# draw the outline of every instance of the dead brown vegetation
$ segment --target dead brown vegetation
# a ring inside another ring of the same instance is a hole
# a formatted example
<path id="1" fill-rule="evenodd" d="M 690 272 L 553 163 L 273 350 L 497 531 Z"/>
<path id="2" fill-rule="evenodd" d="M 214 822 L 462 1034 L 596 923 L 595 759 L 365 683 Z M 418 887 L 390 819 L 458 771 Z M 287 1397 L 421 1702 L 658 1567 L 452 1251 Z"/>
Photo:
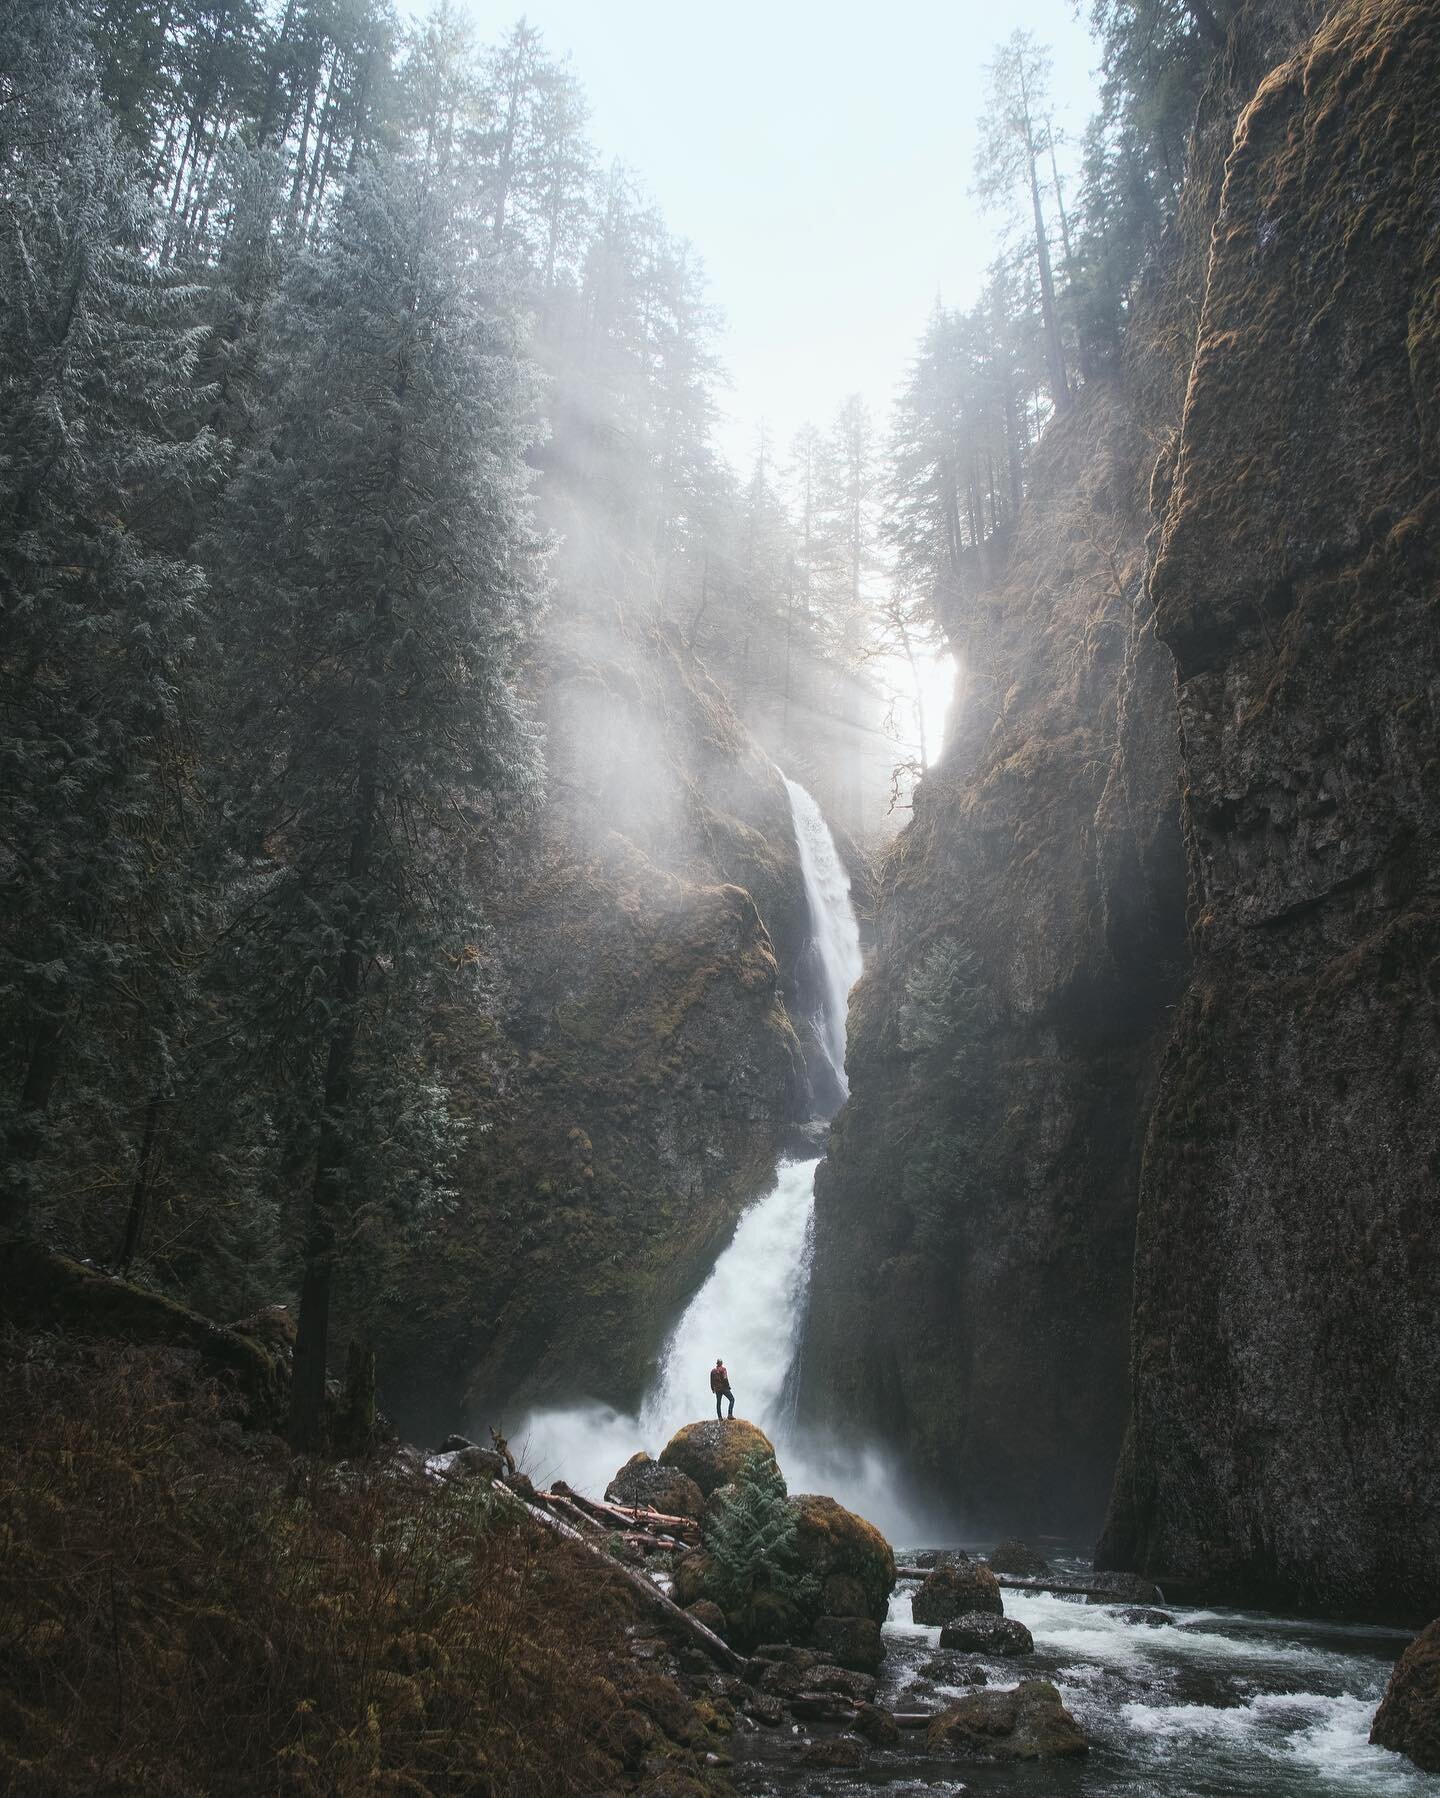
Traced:
<path id="1" fill-rule="evenodd" d="M 0 1789 L 22 1793 L 260 1794 L 453 1793 L 504 1795 L 591 1793 L 622 1787 L 637 1700 L 626 1639 L 630 1600 L 584 1553 L 544 1532 L 484 1482 L 437 1483 L 404 1462 L 330 1465 L 292 1461 L 277 1439 L 246 1434 L 227 1416 L 228 1400 L 183 1351 L 77 1347 L 14 1337 L 0 1341 Z"/>

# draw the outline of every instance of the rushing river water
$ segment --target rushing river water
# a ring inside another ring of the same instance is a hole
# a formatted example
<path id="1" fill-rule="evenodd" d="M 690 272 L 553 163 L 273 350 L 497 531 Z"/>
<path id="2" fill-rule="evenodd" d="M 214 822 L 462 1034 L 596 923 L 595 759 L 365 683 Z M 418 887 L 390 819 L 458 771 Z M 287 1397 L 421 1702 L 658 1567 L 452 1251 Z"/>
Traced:
<path id="1" fill-rule="evenodd" d="M 738 1785 L 747 1794 L 965 1793 L 1004 1798 L 1308 1798 L 1438 1798 L 1440 1778 L 1422 1774 L 1401 1757 L 1368 1744 L 1368 1729 L 1395 1660 L 1408 1640 L 1406 1632 L 1287 1619 L 1256 1612 L 1165 1607 L 1176 1623 L 1155 1628 L 1125 1622 L 1119 1606 L 1091 1604 L 1080 1598 L 1006 1590 L 1005 1611 L 1032 1630 L 1036 1655 L 1009 1662 L 968 1655 L 952 1657 L 967 1665 L 981 1659 L 994 1686 L 1032 1677 L 1051 1679 L 1093 1743 L 1084 1760 L 1013 1766 L 963 1764 L 927 1755 L 922 1731 L 904 1731 L 898 1749 L 867 1749 L 864 1769 L 838 1774 L 787 1766 L 795 1747 L 783 1734 L 736 1738 Z M 971 1688 L 924 1681 L 920 1666 L 939 1654 L 939 1631 L 911 1621 L 911 1581 L 892 1597 L 880 1701 L 900 1710 L 935 1710 Z"/>

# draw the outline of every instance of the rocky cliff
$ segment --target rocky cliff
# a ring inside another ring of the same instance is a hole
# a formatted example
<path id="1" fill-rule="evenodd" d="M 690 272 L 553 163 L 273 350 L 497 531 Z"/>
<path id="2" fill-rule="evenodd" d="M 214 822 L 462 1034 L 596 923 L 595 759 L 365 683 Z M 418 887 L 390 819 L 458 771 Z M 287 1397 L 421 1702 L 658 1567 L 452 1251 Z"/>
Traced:
<path id="1" fill-rule="evenodd" d="M 779 776 L 677 637 L 592 591 L 580 605 L 578 579 L 562 586 L 535 680 L 549 759 L 546 801 L 525 833 L 500 828 L 475 874 L 493 930 L 478 952 L 474 1010 L 437 1020 L 434 1049 L 460 1109 L 475 1125 L 452 1211 L 416 1239 L 393 1271 L 389 1291 L 366 1307 L 381 1348 L 382 1396 L 410 1430 L 444 1433 L 459 1416 L 498 1417 L 533 1402 L 591 1396 L 634 1403 L 648 1379 L 657 1347 L 746 1200 L 769 1181 L 784 1134 L 809 1111 L 804 1015 L 806 908 L 787 796 Z"/>
<path id="2" fill-rule="evenodd" d="M 817 1193 L 816 1254 L 805 1362 L 807 1407 L 814 1416 L 894 1439 L 972 1528 L 1071 1529 L 1099 1524 L 1122 1432 L 1137 1176 L 1145 1103 L 1182 976 L 1184 910 L 1172 672 L 1148 627 L 1142 585 L 1144 439 L 1118 385 L 1098 382 L 1048 435 L 1021 524 L 1002 571 L 964 620 L 969 678 L 954 739 L 918 795 L 914 818 L 879 871 L 875 952 L 851 1007 L 851 1101 L 837 1122 Z"/>
<path id="3" fill-rule="evenodd" d="M 1151 581 L 1158 631 L 1177 665 L 1195 973 L 1179 1011 L 1148 1136 L 1140 1195 L 1131 1427 L 1101 1558 L 1212 1592 L 1429 1616 L 1440 1606 L 1440 1468 L 1432 1448 L 1440 1408 L 1440 1107 L 1440 897 L 1437 878 L 1440 542 L 1440 152 L 1432 113 L 1440 76 L 1440 13 L 1417 0 L 1362 0 L 1339 6 L 1261 81 L 1239 117 L 1224 174 L 1180 436 L 1156 472 L 1160 533 Z"/>

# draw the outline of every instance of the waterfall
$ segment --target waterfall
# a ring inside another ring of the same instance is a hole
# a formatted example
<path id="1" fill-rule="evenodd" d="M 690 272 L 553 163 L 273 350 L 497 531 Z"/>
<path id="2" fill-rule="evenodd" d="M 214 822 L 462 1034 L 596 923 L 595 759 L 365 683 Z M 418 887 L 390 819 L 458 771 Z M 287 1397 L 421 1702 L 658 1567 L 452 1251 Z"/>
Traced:
<path id="1" fill-rule="evenodd" d="M 810 918 L 810 938 L 821 976 L 820 1006 L 813 1021 L 818 1041 L 835 1074 L 842 1099 L 848 1095 L 845 1059 L 849 992 L 862 972 L 858 925 L 849 897 L 850 883 L 830 831 L 815 800 L 805 788 L 785 777 Z"/>
<path id="2" fill-rule="evenodd" d="M 797 1437 L 794 1413 L 796 1361 L 807 1307 L 813 1237 L 815 1159 L 781 1162 L 773 1188 L 752 1202 L 665 1344 L 654 1381 L 636 1419 L 599 1406 L 531 1415 L 524 1432 L 527 1462 L 539 1478 L 558 1470 L 577 1488 L 599 1494 L 621 1463 L 642 1446 L 656 1454 L 676 1429 L 713 1411 L 707 1373 L 718 1355 L 729 1365 L 737 1413 L 760 1426 L 774 1442 L 794 1490 L 829 1490 L 884 1527 L 900 1528 L 888 1470 L 878 1456 L 867 1451 L 819 1453 Z M 820 1001 L 814 1023 L 817 1036 L 843 1095 L 849 1093 L 844 1071 L 849 990 L 862 970 L 857 921 L 849 900 L 849 880 L 819 806 L 803 786 L 786 779 L 809 913 L 809 946 L 820 971 Z"/>

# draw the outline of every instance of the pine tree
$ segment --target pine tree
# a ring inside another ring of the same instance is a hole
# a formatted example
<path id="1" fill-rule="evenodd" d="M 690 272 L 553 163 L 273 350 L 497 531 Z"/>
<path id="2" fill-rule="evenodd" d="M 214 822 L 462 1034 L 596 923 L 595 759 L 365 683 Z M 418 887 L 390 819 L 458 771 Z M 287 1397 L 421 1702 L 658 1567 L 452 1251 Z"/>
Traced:
<path id="1" fill-rule="evenodd" d="M 983 120 L 976 162 L 977 191 L 987 204 L 1001 208 L 1015 207 L 1019 193 L 1029 208 L 1028 245 L 1038 279 L 1051 403 L 1057 412 L 1065 411 L 1070 401 L 1059 306 L 1053 274 L 1048 229 L 1041 188 L 1041 159 L 1046 149 L 1045 121 L 1049 108 L 1048 92 L 1049 54 L 1028 32 L 1017 30 L 998 48 L 988 69 L 991 102 Z"/>
<path id="2" fill-rule="evenodd" d="M 25 1226 L 51 1101 L 68 1052 L 74 1076 L 93 1075 L 90 1110 L 104 1106 L 114 1086 L 106 1052 L 129 1035 L 142 1089 L 162 1090 L 188 983 L 186 957 L 198 901 L 186 872 L 186 833 L 193 806 L 193 646 L 205 584 L 195 563 L 157 548 L 168 510 L 210 477 L 210 438 L 185 429 L 197 412 L 195 294 L 164 279 L 147 251 L 154 217 L 99 93 L 96 71 L 76 13 L 52 0 L 28 0 L 0 17 L 0 622 L 0 979 L 6 1015 L 5 1175 L 0 1217 L 9 1228 Z"/>
<path id="3" fill-rule="evenodd" d="M 386 1033 L 411 1042 L 426 990 L 447 965 L 462 965 L 477 928 L 463 869 L 478 813 L 533 790 L 540 770 L 536 733 L 516 689 L 517 671 L 540 598 L 540 547 L 531 524 L 525 449 L 533 431 L 534 383 L 493 264 L 457 231 L 432 155 L 416 155 L 356 173 L 319 255 L 300 259 L 276 310 L 270 368 L 274 397 L 253 451 L 235 481 L 213 549 L 240 686 L 233 708 L 232 818 L 247 874 L 237 889 L 235 952 L 265 972 L 255 1037 L 270 1040 L 300 1100 L 287 1131 L 311 1169 L 295 1377 L 296 1437 L 314 1442 L 323 1404 L 331 1284 L 355 1211 L 357 1184 L 382 1149 L 374 1106 L 405 1107 L 395 1089 L 413 1081 L 419 1136 L 444 1126 L 425 1117 L 423 1064 L 410 1052 L 395 1055 L 379 1087 L 364 1078 Z"/>

